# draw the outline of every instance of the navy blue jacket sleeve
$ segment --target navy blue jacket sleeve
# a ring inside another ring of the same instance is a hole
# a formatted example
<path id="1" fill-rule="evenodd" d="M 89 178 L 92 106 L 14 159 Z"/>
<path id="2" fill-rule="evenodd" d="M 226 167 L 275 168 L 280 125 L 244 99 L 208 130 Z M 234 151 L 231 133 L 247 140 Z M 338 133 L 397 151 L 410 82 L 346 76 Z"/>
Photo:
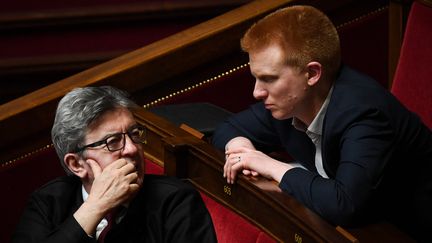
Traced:
<path id="1" fill-rule="evenodd" d="M 253 105 L 248 109 L 234 115 L 229 118 L 217 128 L 212 138 L 212 144 L 219 149 L 224 150 L 225 145 L 234 137 L 242 136 L 250 139 L 258 150 L 269 151 L 274 148 L 280 146 L 280 140 L 273 127 L 272 126 L 271 116 L 268 111 L 263 107 L 262 101 Z"/>

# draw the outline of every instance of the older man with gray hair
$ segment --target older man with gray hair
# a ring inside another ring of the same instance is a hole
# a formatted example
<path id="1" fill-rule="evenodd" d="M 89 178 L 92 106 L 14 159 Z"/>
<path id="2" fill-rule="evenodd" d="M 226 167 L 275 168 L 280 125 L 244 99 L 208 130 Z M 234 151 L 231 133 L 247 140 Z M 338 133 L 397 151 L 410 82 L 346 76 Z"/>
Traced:
<path id="1" fill-rule="evenodd" d="M 216 238 L 210 216 L 199 194 L 190 186 L 174 178 L 155 175 L 144 175 L 144 157 L 142 144 L 146 142 L 146 130 L 136 122 L 131 112 L 137 105 L 128 98 L 125 93 L 111 86 L 77 88 L 68 93 L 59 103 L 52 131 L 52 140 L 62 165 L 68 175 L 51 181 L 33 193 L 13 237 L 13 242 L 178 242 L 215 242 Z"/>

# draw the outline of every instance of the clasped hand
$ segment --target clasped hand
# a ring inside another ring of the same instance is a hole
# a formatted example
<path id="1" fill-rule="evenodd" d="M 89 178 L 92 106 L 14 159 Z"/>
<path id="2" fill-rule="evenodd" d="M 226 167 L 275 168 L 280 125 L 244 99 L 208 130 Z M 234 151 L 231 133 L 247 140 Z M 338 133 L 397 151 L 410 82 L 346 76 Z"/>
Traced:
<path id="1" fill-rule="evenodd" d="M 132 198 L 140 188 L 138 181 L 138 174 L 134 165 L 125 159 L 119 159 L 110 164 L 102 170 L 96 161 L 88 160 L 87 161 L 93 171 L 94 179 L 87 201 L 97 203 L 101 208 L 107 211 L 122 204 Z"/>
<path id="2" fill-rule="evenodd" d="M 274 166 L 277 161 L 263 153 L 254 149 L 243 147 L 237 147 L 239 148 L 228 149 L 225 154 L 226 156 L 226 161 L 224 167 L 224 178 L 227 178 L 227 183 L 233 184 L 240 170 L 245 175 L 249 175 L 256 176 L 261 175 L 269 179 L 275 179 L 272 172 Z"/>
<path id="3" fill-rule="evenodd" d="M 225 154 L 226 162 L 225 161 L 223 176 L 227 179 L 227 183 L 233 184 L 240 170 L 245 175 L 257 176 L 260 175 L 270 180 L 274 180 L 279 183 L 285 173 L 294 167 L 286 163 L 277 160 L 255 149 L 250 140 L 244 137 L 235 137 L 227 143 Z"/>
<path id="4" fill-rule="evenodd" d="M 116 207 L 131 199 L 138 191 L 141 185 L 138 179 L 138 174 L 134 165 L 125 159 L 120 159 L 113 162 L 102 170 L 98 163 L 88 158 L 86 161 L 90 167 L 94 178 L 91 187 L 88 198 L 74 214 L 76 220 L 87 234 L 90 235 L 95 236 L 96 227 L 103 217 L 109 212 Z"/>

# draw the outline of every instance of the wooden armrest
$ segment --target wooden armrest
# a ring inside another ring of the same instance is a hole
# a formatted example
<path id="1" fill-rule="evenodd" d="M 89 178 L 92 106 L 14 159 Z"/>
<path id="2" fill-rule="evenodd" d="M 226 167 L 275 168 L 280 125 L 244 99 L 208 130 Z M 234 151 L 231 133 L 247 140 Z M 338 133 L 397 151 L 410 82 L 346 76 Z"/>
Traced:
<path id="1" fill-rule="evenodd" d="M 193 128 L 185 124 L 181 124 L 180 127 L 182 129 L 194 136 L 198 138 L 198 139 L 202 139 L 204 138 L 204 134 Z"/>
<path id="2" fill-rule="evenodd" d="M 346 238 L 351 242 L 354 243 L 359 243 L 358 239 L 356 238 L 350 233 L 340 226 L 338 226 L 337 225 L 336 230 L 339 232 Z"/>

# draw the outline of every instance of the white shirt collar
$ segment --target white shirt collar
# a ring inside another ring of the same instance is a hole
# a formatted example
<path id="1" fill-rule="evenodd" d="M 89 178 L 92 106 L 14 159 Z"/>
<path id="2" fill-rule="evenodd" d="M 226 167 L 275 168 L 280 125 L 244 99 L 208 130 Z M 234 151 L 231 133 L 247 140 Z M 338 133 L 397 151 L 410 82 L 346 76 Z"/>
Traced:
<path id="1" fill-rule="evenodd" d="M 324 119 L 328 105 L 330 101 L 331 95 L 333 90 L 333 86 L 332 86 L 328 93 L 326 98 L 319 111 L 309 126 L 307 128 L 306 126 L 302 121 L 295 117 L 293 117 L 292 124 L 295 128 L 301 131 L 303 131 L 307 133 L 311 133 L 322 136 L 322 131 Z"/>

